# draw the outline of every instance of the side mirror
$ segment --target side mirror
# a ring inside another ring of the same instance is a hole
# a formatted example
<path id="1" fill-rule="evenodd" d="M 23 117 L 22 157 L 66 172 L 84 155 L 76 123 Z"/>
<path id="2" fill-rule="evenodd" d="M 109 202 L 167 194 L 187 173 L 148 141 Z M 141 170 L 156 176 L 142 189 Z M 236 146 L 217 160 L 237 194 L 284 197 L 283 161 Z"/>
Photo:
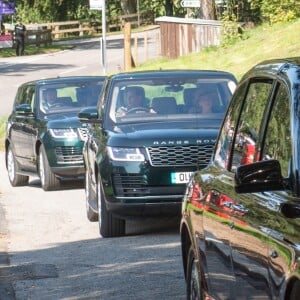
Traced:
<path id="1" fill-rule="evenodd" d="M 30 104 L 21 104 L 17 106 L 16 106 L 15 110 L 17 115 L 33 115 L 33 112 Z"/>
<path id="2" fill-rule="evenodd" d="M 78 114 L 79 121 L 82 123 L 89 123 L 93 124 L 97 123 L 101 123 L 101 118 L 99 118 L 99 114 L 97 108 L 91 107 L 87 108 L 85 108 L 81 110 Z"/>
<path id="3" fill-rule="evenodd" d="M 281 171 L 280 163 L 276 160 L 267 160 L 263 161 L 257 162 L 254 163 L 240 166 L 236 169 L 235 178 L 235 189 L 237 193 L 251 193 L 267 191 L 284 190 L 286 185 L 282 176 Z"/>

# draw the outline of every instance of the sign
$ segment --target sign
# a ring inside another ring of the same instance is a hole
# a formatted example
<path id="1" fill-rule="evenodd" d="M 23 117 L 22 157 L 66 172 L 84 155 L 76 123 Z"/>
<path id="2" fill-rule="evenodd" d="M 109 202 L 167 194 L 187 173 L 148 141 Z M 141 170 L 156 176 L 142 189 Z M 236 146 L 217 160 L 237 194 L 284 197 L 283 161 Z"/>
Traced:
<path id="1" fill-rule="evenodd" d="M 93 10 L 102 10 L 103 8 L 103 1 L 105 0 L 89 0 L 90 4 L 90 9 Z"/>
<path id="2" fill-rule="evenodd" d="M 0 1 L 0 15 L 9 14 L 15 14 L 15 6 L 14 2 L 4 2 L 1 0 Z"/>
<path id="3" fill-rule="evenodd" d="M 0 35 L 0 49 L 3 48 L 12 48 L 13 44 L 13 42 L 12 35 L 8 34 L 4 34 L 6 35 Z"/>
<path id="4" fill-rule="evenodd" d="M 200 7 L 200 0 L 182 0 L 181 2 L 181 6 L 184 7 L 188 8 L 195 7 Z"/>

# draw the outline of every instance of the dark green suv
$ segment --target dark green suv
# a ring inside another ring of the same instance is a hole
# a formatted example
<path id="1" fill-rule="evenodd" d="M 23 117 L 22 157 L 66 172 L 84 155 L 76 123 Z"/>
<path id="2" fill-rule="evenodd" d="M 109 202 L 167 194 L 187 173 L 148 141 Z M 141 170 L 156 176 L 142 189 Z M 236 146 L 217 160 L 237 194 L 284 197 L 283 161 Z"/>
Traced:
<path id="1" fill-rule="evenodd" d="M 86 134 L 86 127 L 78 121 L 77 114 L 84 107 L 95 107 L 102 89 L 105 76 L 86 76 L 82 77 L 70 77 L 39 80 L 25 83 L 19 87 L 15 99 L 12 112 L 9 117 L 7 123 L 5 145 L 6 157 L 6 166 L 11 186 L 19 186 L 28 184 L 29 176 L 40 176 L 42 188 L 46 191 L 56 189 L 63 178 L 76 179 L 84 177 L 84 170 L 82 150 Z"/>
<path id="2" fill-rule="evenodd" d="M 103 237 L 119 236 L 125 234 L 126 219 L 131 218 L 174 216 L 179 215 L 186 184 L 193 171 L 203 168 L 209 163 L 220 125 L 236 83 L 234 76 L 230 73 L 214 71 L 171 70 L 163 71 L 136 72 L 113 75 L 106 80 L 98 108 L 86 109 L 80 112 L 79 117 L 82 122 L 91 124 L 89 134 L 83 150 L 86 170 L 86 198 L 87 216 L 90 221 L 99 221 L 100 232 Z"/>

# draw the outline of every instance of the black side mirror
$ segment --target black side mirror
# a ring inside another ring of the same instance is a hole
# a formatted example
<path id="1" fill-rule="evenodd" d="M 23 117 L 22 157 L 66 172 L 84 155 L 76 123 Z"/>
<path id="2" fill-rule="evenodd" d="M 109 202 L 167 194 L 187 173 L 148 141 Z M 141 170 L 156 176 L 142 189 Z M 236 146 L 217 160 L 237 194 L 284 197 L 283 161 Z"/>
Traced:
<path id="1" fill-rule="evenodd" d="M 88 107 L 81 110 L 78 114 L 79 121 L 82 123 L 101 123 L 101 118 L 99 118 L 99 116 L 97 108 L 92 107 Z"/>
<path id="2" fill-rule="evenodd" d="M 264 161 L 256 162 L 251 164 L 243 165 L 238 167 L 235 174 L 235 189 L 237 193 L 250 193 L 267 191 L 284 190 L 285 186 L 286 186 L 283 177 L 282 178 L 280 163 L 276 160 L 266 160 Z"/>
<path id="3" fill-rule="evenodd" d="M 15 110 L 17 115 L 32 115 L 33 113 L 32 109 L 30 104 L 21 104 L 17 106 L 16 106 Z"/>

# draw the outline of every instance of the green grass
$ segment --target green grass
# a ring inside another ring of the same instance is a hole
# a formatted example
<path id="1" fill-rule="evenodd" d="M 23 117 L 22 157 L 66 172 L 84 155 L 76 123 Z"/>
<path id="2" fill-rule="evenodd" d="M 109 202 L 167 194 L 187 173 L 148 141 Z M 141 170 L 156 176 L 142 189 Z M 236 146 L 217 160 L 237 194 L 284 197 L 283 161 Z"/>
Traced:
<path id="1" fill-rule="evenodd" d="M 51 53 L 68 49 L 72 48 L 74 46 L 66 45 L 58 45 L 60 46 L 54 45 L 42 47 L 38 47 L 30 45 L 25 47 L 25 55 L 31 55 L 42 54 Z M 16 53 L 15 49 L 11 48 L 3 48 L 1 49 L 0 50 L 0 58 L 3 57 L 11 57 L 16 56 Z"/>
<path id="2" fill-rule="evenodd" d="M 7 117 L 3 117 L 1 118 L 0 119 L 0 151 L 3 151 L 4 149 L 4 143 L 5 135 L 6 123 Z"/>
<path id="3" fill-rule="evenodd" d="M 138 67 L 137 70 L 158 69 L 202 69 L 206 70 L 213 69 L 227 71 L 232 73 L 239 79 L 249 69 L 254 65 L 263 60 L 274 58 L 300 56 L 300 41 L 299 37 L 300 27 L 300 18 L 295 21 L 285 24 L 278 24 L 271 26 L 267 25 L 263 25 L 250 30 L 245 31 L 244 39 L 228 47 L 212 47 L 204 50 L 198 53 L 194 53 L 174 60 L 168 59 L 159 59 L 154 61 L 150 61 Z"/>

